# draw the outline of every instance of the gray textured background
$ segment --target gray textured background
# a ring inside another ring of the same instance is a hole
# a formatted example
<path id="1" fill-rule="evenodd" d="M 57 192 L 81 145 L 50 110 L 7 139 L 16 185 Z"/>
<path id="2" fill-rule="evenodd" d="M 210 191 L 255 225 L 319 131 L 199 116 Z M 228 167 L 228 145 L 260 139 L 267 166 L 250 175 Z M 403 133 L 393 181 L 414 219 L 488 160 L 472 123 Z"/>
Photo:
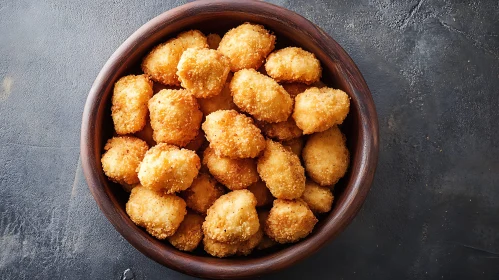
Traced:
<path id="1" fill-rule="evenodd" d="M 499 37 L 499 1 L 436 0 L 404 1 L 388 0 L 336 1 L 317 0 L 313 1 L 271 1 L 301 14 L 321 27 L 342 45 L 358 65 L 372 91 L 379 115 L 380 129 L 380 159 L 374 184 L 363 209 L 346 231 L 315 255 L 291 268 L 270 276 L 300 279 L 309 276 L 319 279 L 499 279 Z M 122 238 L 100 212 L 85 183 L 79 157 L 79 136 L 81 116 L 86 96 L 95 77 L 113 51 L 134 31 L 150 19 L 168 9 L 181 5 L 184 1 L 13 1 L 0 0 L 0 279 L 119 279 L 126 269 L 131 269 L 136 279 L 185 279 L 190 278 L 153 262 L 137 251 Z"/>

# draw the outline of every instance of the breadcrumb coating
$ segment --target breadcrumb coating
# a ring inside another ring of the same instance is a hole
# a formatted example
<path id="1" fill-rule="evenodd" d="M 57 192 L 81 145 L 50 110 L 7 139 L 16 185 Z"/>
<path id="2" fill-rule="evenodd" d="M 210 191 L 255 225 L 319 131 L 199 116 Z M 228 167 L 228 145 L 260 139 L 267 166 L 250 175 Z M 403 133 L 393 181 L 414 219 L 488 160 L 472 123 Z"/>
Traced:
<path id="1" fill-rule="evenodd" d="M 261 207 L 269 205 L 273 202 L 274 198 L 264 182 L 263 181 L 259 179 L 259 180 L 248 187 L 247 189 L 253 193 L 257 201 L 257 207 Z"/>
<path id="2" fill-rule="evenodd" d="M 204 115 L 208 115 L 215 111 L 224 110 L 228 110 L 237 109 L 237 106 L 234 104 L 229 85 L 228 81 L 224 86 L 219 94 L 215 96 L 207 98 L 198 98 L 198 102 L 200 106 L 200 109 Z"/>
<path id="3" fill-rule="evenodd" d="M 193 210 L 201 214 L 206 215 L 208 208 L 212 206 L 217 199 L 224 194 L 224 190 L 218 185 L 216 180 L 212 178 L 209 174 L 200 173 L 194 180 L 189 188 L 181 192 L 180 196 L 184 198 L 188 207 Z"/>
<path id="4" fill-rule="evenodd" d="M 218 47 L 220 43 L 221 39 L 220 35 L 212 33 L 207 35 L 207 42 L 210 49 L 212 49 L 216 50 Z"/>
<path id="5" fill-rule="evenodd" d="M 279 82 L 300 82 L 309 85 L 319 80 L 322 74 L 322 69 L 319 61 L 313 53 L 304 50 L 298 47 L 289 47 L 275 51 L 268 56 L 265 64 L 265 68 L 268 75 Z"/>
<path id="6" fill-rule="evenodd" d="M 213 256 L 221 258 L 230 256 L 234 255 L 245 256 L 250 254 L 253 250 L 261 241 L 263 237 L 263 230 L 260 228 L 255 234 L 251 236 L 248 240 L 240 242 L 230 243 L 219 242 L 215 240 L 209 238 L 205 236 L 203 242 L 205 251 L 209 254 Z"/>
<path id="7" fill-rule="evenodd" d="M 324 187 L 320 186 L 316 183 L 310 180 L 307 180 L 305 190 L 301 198 L 305 201 L 311 210 L 316 214 L 329 212 L 331 209 L 333 203 L 334 197 L 331 191 L 328 187 Z"/>
<path id="8" fill-rule="evenodd" d="M 199 244 L 203 238 L 202 223 L 204 222 L 204 218 L 200 215 L 192 212 L 188 212 L 185 216 L 182 222 L 179 227 L 173 235 L 166 239 L 176 248 L 180 250 L 190 252 L 197 248 Z"/>

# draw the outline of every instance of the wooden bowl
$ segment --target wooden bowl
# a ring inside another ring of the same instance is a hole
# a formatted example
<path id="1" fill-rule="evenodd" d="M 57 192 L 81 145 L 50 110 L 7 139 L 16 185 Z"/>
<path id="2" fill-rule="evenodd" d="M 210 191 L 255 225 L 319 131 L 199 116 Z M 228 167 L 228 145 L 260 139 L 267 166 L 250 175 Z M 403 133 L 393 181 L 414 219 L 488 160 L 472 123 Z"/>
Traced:
<path id="1" fill-rule="evenodd" d="M 309 256 L 342 231 L 351 221 L 357 213 L 366 197 L 374 176 L 378 154 L 378 127 L 376 111 L 370 92 L 361 74 L 349 56 L 333 39 L 312 23 L 301 16 L 284 8 L 258 1 L 244 1 L 223 0 L 219 1 L 201 1 L 190 3 L 166 12 L 148 22 L 128 38 L 109 59 L 97 77 L 90 91 L 83 114 L 81 136 L 81 155 L 84 172 L 89 188 L 100 208 L 117 230 L 137 249 L 157 262 L 175 270 L 198 277 L 215 278 L 238 278 L 255 276 L 285 268 Z M 351 96 L 351 110 L 342 128 L 347 137 L 347 142 L 351 155 L 351 163 L 348 174 L 335 186 L 335 203 L 331 212 L 321 217 L 312 234 L 302 241 L 265 253 L 258 253 L 245 257 L 218 259 L 202 253 L 186 253 L 173 248 L 168 242 L 157 240 L 138 227 L 130 220 L 125 211 L 125 206 L 128 196 L 119 186 L 107 180 L 103 173 L 100 160 L 106 140 L 112 136 L 113 128 L 110 113 L 110 101 L 114 83 L 121 77 L 127 74 L 137 72 L 141 59 L 152 47 L 185 30 L 198 29 L 207 34 L 215 31 L 221 35 L 229 29 L 247 21 L 262 24 L 276 34 L 278 43 L 277 48 L 288 45 L 298 46 L 314 53 L 323 65 L 323 81 L 329 86 L 342 89 Z"/>

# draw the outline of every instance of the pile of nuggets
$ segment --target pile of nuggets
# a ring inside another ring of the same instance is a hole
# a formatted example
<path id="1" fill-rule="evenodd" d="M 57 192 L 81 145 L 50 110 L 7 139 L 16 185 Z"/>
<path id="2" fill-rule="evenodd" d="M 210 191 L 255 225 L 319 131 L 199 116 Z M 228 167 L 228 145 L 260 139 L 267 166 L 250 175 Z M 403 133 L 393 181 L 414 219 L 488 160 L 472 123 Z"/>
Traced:
<path id="1" fill-rule="evenodd" d="M 155 47 L 142 61 L 143 74 L 124 76 L 115 83 L 112 99 L 112 116 L 116 135 L 106 143 L 101 160 L 104 172 L 109 179 L 123 186 L 130 194 L 125 210 L 133 222 L 158 239 L 166 239 L 179 250 L 194 251 L 202 241 L 206 252 L 213 256 L 249 255 L 254 249 L 263 250 L 279 244 L 296 242 L 310 234 L 318 221 L 316 215 L 330 211 L 333 203 L 333 187 L 346 172 L 349 164 L 349 152 L 346 146 L 346 139 L 338 127 L 349 113 L 350 99 L 344 91 L 327 87 L 321 82 L 322 68 L 314 54 L 297 47 L 290 47 L 274 50 L 277 37 L 260 25 L 245 23 L 228 31 L 222 38 L 216 34 L 205 36 L 198 30 L 187 31 Z"/>

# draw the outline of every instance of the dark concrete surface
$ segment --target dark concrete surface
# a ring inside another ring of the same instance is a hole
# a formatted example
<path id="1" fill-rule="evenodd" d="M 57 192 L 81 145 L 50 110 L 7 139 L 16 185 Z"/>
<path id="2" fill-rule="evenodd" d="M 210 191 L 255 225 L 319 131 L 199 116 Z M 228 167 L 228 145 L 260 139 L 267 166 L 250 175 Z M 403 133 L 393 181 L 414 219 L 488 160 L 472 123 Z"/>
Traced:
<path id="1" fill-rule="evenodd" d="M 298 12 L 321 27 L 342 45 L 358 65 L 372 91 L 379 115 L 380 129 L 380 157 L 375 181 L 363 209 L 348 229 L 318 253 L 293 267 L 267 278 L 312 279 L 499 279 L 499 1 L 424 0 L 414 1 L 381 0 L 293 1 L 276 0 L 272 2 Z M 79 136 L 81 116 L 86 96 L 98 72 L 113 51 L 134 31 L 150 19 L 168 9 L 181 5 L 185 1 L 51 1 L 1 0 L 0 8 L 0 279 L 120 279 L 125 271 L 130 279 L 190 279 L 152 261 L 137 251 L 118 234 L 99 210 L 89 192 L 82 173 L 79 155 Z"/>

